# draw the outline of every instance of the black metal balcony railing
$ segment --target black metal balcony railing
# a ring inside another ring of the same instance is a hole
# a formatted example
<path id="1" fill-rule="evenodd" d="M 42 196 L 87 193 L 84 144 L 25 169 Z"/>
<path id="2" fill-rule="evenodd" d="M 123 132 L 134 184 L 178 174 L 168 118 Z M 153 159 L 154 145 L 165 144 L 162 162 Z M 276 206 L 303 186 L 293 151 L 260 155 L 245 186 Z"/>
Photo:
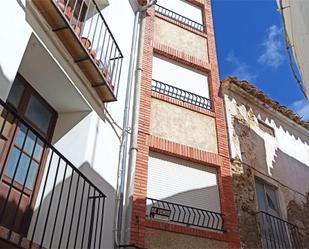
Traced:
<path id="1" fill-rule="evenodd" d="M 145 217 L 152 219 L 159 219 L 164 221 L 173 222 L 186 225 L 219 231 L 224 231 L 223 222 L 224 224 L 223 214 L 211 211 L 179 204 L 151 198 L 146 198 L 147 212 Z"/>
<path id="2" fill-rule="evenodd" d="M 117 99 L 121 71 L 122 67 L 123 56 L 119 47 L 114 37 L 101 12 L 104 7 L 104 2 L 97 0 L 32 0 L 50 25 L 52 29 L 58 36 L 77 64 L 89 80 L 94 88 L 101 94 L 103 102 L 113 101 Z"/>
<path id="3" fill-rule="evenodd" d="M 118 91 L 119 82 L 123 56 L 116 41 L 105 20 L 99 8 L 96 0 L 55 0 L 58 7 L 72 27 L 79 38 L 80 38 L 82 43 L 93 59 L 98 68 L 101 72 L 105 80 L 112 89 L 114 91 Z M 77 62 L 80 62 L 84 59 L 82 58 Z"/>
<path id="4" fill-rule="evenodd" d="M 209 99 L 182 89 L 167 84 L 153 79 L 152 82 L 152 91 L 171 97 L 182 101 L 205 109 L 212 110 L 212 101 Z"/>
<path id="5" fill-rule="evenodd" d="M 268 249 L 278 248 L 281 249 L 291 249 L 295 248 L 300 249 L 304 247 L 302 247 L 301 238 L 297 226 L 290 223 L 282 219 L 262 211 L 257 213 L 257 214 L 261 235 L 263 248 Z"/>
<path id="6" fill-rule="evenodd" d="M 0 166 L 0 238 L 14 244 L 19 248 L 66 248 L 101 248 L 105 199 L 105 195 L 76 167 L 6 104 L 0 99 L 0 153 L 1 157 Z"/>
<path id="7" fill-rule="evenodd" d="M 179 22 L 196 30 L 202 32 L 204 32 L 204 25 L 201 24 L 186 17 L 172 11 L 164 7 L 157 4 L 155 6 L 155 10 L 162 15 L 172 19 Z"/>

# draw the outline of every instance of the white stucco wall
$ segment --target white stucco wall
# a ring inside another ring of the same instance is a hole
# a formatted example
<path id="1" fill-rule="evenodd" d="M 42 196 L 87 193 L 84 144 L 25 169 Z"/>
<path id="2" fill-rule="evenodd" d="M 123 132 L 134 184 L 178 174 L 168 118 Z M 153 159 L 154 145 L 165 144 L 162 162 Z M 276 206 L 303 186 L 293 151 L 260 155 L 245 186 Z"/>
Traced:
<path id="1" fill-rule="evenodd" d="M 8 93 L 17 71 L 22 57 L 31 34 L 31 29 L 28 23 L 25 22 L 24 1 L 20 1 L 20 5 L 17 1 L 4 1 L 2 5 L 0 12 L 0 17 L 1 29 L 0 38 L 1 42 L 0 51 L 0 99 L 6 99 Z"/>
<path id="2" fill-rule="evenodd" d="M 280 14 L 283 15 L 285 28 L 287 32 L 287 37 L 286 37 L 289 41 L 297 66 L 302 78 L 304 90 L 309 100 L 309 72 L 308 68 L 309 64 L 309 51 L 308 47 L 309 39 L 309 35 L 308 31 L 309 27 L 309 2 L 304 0 L 300 1 L 286 0 L 282 0 L 282 8 L 284 8 Z M 276 0 L 279 9 L 281 9 L 280 0 Z"/>
<path id="3" fill-rule="evenodd" d="M 93 170 L 88 169 L 84 172 L 89 179 L 93 180 L 107 196 L 105 206 L 104 227 L 102 240 L 104 241 L 103 245 L 103 249 L 111 249 L 114 245 L 113 227 L 115 208 L 115 195 L 117 180 L 117 171 L 120 145 L 119 140 L 110 126 L 108 122 L 104 121 L 94 112 L 92 112 L 65 136 L 56 143 L 56 147 L 70 160 L 78 167 L 84 164 L 89 164 Z M 107 108 L 117 123 L 122 126 L 122 117 L 123 113 L 125 96 L 127 75 L 130 56 L 131 41 L 133 26 L 134 14 L 128 1 L 118 0 L 112 0 L 107 8 L 102 11 L 103 14 L 124 56 L 118 99 L 119 101 L 107 104 Z M 126 23 L 126 28 L 124 28 L 123 23 Z M 120 22 L 118 17 L 122 17 Z M 121 131 L 117 128 L 118 132 Z"/>
<path id="4" fill-rule="evenodd" d="M 58 92 L 48 91 L 47 82 L 43 82 L 41 78 L 56 79 L 64 79 L 61 83 L 66 84 L 65 79 L 68 79 L 68 83 L 73 80 L 66 74 L 61 66 L 62 61 L 50 64 L 55 68 L 60 67 L 51 75 L 47 70 L 44 77 L 44 70 L 40 70 L 40 75 L 31 75 L 31 68 L 20 65 L 31 34 L 37 37 L 39 41 L 40 34 L 35 34 L 39 29 L 32 29 L 26 19 L 24 10 L 20 6 L 17 1 L 7 1 L 1 11 L 0 19 L 2 24 L 1 43 L 6 45 L 0 47 L 0 64 L 1 68 L 0 79 L 0 98 L 5 100 L 18 68 L 24 73 L 29 71 L 34 88 L 44 97 L 48 98 L 48 102 L 58 111 L 59 117 L 55 132 L 55 138 L 52 143 L 63 155 L 86 175 L 107 197 L 105 205 L 104 227 L 102 239 L 104 243 L 102 248 L 109 249 L 113 248 L 114 244 L 113 227 L 115 207 L 115 192 L 117 181 L 117 172 L 120 143 L 111 126 L 91 109 L 83 96 L 82 90 L 72 88 L 73 95 L 67 96 L 66 101 L 63 95 L 68 89 L 59 85 Z M 116 122 L 121 126 L 124 105 L 128 68 L 129 64 L 134 15 L 129 1 L 117 0 L 110 0 L 110 5 L 102 12 L 124 56 L 118 98 L 118 102 L 110 103 L 106 106 Z M 52 189 L 53 177 L 49 178 L 43 198 L 48 199 Z M 52 56 L 46 56 L 47 60 L 57 60 Z M 55 167 L 52 168 L 51 176 L 55 175 Z M 54 218 L 55 213 L 51 212 L 50 221 Z M 43 49 L 48 49 L 48 44 L 43 44 Z M 36 209 L 39 204 L 40 198 L 37 198 Z M 58 178 L 56 184 L 60 183 L 62 179 Z M 44 245 L 48 243 L 48 235 Z M 57 166 L 57 160 L 52 164 Z M 43 193 L 41 188 L 39 196 Z M 46 54 L 52 54 L 51 50 Z M 71 178 L 69 173 L 67 179 Z M 31 25 L 32 18 L 29 19 Z M 31 57 L 31 52 L 27 57 Z M 43 228 L 38 226 L 39 230 Z M 33 220 L 31 226 L 33 227 Z"/>

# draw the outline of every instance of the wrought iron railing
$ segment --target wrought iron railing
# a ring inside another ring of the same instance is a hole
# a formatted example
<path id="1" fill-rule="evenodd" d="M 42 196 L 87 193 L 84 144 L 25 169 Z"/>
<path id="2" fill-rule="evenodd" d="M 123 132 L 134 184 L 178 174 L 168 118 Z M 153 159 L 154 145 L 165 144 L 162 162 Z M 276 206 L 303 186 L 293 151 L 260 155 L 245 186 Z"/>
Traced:
<path id="1" fill-rule="evenodd" d="M 302 246 L 300 234 L 297 226 L 286 221 L 282 219 L 262 211 L 257 212 L 257 216 L 260 228 L 262 243 L 262 247 L 266 249 L 271 249 L 275 248 L 284 249 L 292 249 L 296 248 L 299 249 L 303 248 Z"/>
<path id="2" fill-rule="evenodd" d="M 12 109 L 0 99 L 0 190 L 0 238 L 14 244 L 19 248 L 63 248 L 101 248 L 102 239 L 105 197 L 104 193 L 77 168 Z"/>
<path id="3" fill-rule="evenodd" d="M 109 86 L 116 96 L 117 96 L 123 57 L 120 49 L 101 12 L 100 5 L 98 0 L 48 0 L 53 2 L 58 8 L 67 22 L 74 31 L 85 49 L 96 65 L 108 86 Z M 88 56 L 75 61 L 79 63 L 90 58 Z M 61 30 L 64 28 L 59 28 L 59 30 L 53 30 L 56 32 Z M 102 86 L 99 84 L 93 86 L 97 87 Z"/>
<path id="4" fill-rule="evenodd" d="M 171 97 L 184 102 L 187 103 L 200 107 L 205 109 L 212 110 L 212 101 L 209 99 L 185 90 L 176 87 L 153 79 L 152 82 L 152 91 Z"/>
<path id="5" fill-rule="evenodd" d="M 146 248 L 137 246 L 133 244 L 129 244 L 125 245 L 119 245 L 119 248 L 122 249 L 124 248 L 129 249 L 148 249 Z"/>
<path id="6" fill-rule="evenodd" d="M 162 15 L 172 19 L 183 24 L 201 32 L 204 32 L 204 25 L 197 22 L 179 14 L 168 9 L 164 7 L 157 4 L 156 3 L 155 8 L 156 12 L 160 13 Z"/>
<path id="7" fill-rule="evenodd" d="M 146 217 L 150 219 L 157 219 L 169 222 L 173 222 L 181 224 L 188 226 L 198 227 L 208 229 L 219 231 L 224 231 L 223 222 L 224 224 L 223 215 L 220 213 L 211 211 L 179 204 L 171 202 L 150 198 L 146 198 L 146 202 L 147 208 Z"/>

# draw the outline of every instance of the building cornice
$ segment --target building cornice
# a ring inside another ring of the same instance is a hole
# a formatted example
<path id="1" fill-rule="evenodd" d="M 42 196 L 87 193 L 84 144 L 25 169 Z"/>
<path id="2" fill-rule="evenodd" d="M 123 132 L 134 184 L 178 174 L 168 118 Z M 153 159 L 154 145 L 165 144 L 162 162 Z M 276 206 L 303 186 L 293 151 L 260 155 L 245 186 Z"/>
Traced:
<path id="1" fill-rule="evenodd" d="M 304 121 L 300 116 L 291 110 L 272 99 L 268 96 L 262 91 L 257 88 L 246 81 L 233 77 L 228 76 L 223 80 L 221 82 L 222 87 L 228 90 L 230 90 L 239 95 L 245 98 L 253 104 L 257 105 L 271 115 L 275 115 L 278 118 L 283 122 L 290 125 L 294 129 L 296 128 L 303 133 L 308 136 L 309 126 L 309 122 Z M 294 125 L 297 124 L 297 126 Z"/>

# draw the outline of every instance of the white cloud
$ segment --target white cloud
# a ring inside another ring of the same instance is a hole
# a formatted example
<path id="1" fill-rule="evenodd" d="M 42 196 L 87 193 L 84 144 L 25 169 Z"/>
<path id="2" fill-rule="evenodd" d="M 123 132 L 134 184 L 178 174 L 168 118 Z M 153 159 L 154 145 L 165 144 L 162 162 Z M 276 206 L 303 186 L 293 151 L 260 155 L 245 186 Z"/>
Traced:
<path id="1" fill-rule="evenodd" d="M 303 117 L 303 119 L 308 121 L 309 119 L 309 102 L 305 99 L 301 99 L 303 100 L 298 100 L 292 103 L 292 106 L 291 104 L 290 109 L 294 110 L 297 113 L 302 117 Z"/>
<path id="2" fill-rule="evenodd" d="M 233 51 L 230 51 L 225 59 L 226 61 L 231 63 L 232 64 L 234 69 L 233 70 L 230 74 L 230 75 L 235 76 L 242 80 L 246 80 L 251 82 L 256 80 L 256 75 L 251 72 L 249 67 L 248 64 L 242 61 L 236 56 L 235 55 Z"/>
<path id="3" fill-rule="evenodd" d="M 284 61 L 283 47 L 282 34 L 282 29 L 280 29 L 275 25 L 271 25 L 267 30 L 267 39 L 262 43 L 263 49 L 264 47 L 263 54 L 259 57 L 258 61 L 259 63 L 264 64 L 273 68 L 277 69 Z"/>

